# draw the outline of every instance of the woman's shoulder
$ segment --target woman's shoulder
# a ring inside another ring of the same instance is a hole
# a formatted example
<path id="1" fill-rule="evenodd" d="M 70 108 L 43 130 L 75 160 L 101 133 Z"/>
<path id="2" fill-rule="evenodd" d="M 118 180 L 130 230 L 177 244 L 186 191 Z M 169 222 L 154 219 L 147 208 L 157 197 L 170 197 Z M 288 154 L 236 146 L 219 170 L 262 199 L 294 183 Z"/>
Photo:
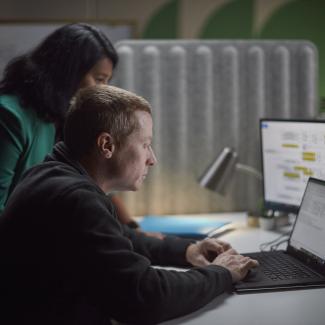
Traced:
<path id="1" fill-rule="evenodd" d="M 6 128 L 10 128 L 14 133 L 21 134 L 29 133 L 34 134 L 38 130 L 42 130 L 42 132 L 49 131 L 52 137 L 54 126 L 50 123 L 45 122 L 40 119 L 35 111 L 31 109 L 27 109 L 22 106 L 19 100 L 18 96 L 13 95 L 1 94 L 0 97 L 0 124 L 5 124 Z"/>
<path id="2" fill-rule="evenodd" d="M 4 124 L 8 127 L 16 129 L 20 132 L 24 129 L 30 125 L 34 124 L 33 121 L 35 118 L 31 112 L 28 112 L 29 110 L 24 109 L 21 105 L 18 97 L 13 95 L 1 94 L 0 97 L 0 124 Z"/>
<path id="3" fill-rule="evenodd" d="M 22 106 L 19 100 L 18 96 L 13 95 L 1 94 L 0 97 L 0 107 L 3 113 L 12 115 L 14 117 L 19 120 L 21 119 L 23 120 L 32 118 L 34 114 L 32 114 Z"/>
<path id="4" fill-rule="evenodd" d="M 0 94 L 0 105 L 6 109 L 9 110 L 21 110 L 22 108 L 19 102 L 18 96 L 5 94 Z"/>

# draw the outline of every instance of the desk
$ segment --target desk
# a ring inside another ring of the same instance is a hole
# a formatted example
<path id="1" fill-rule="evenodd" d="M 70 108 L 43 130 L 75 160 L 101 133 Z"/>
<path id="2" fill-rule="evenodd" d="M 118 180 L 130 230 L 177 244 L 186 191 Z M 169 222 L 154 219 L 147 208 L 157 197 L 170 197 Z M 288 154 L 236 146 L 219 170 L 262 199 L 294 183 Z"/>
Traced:
<path id="1" fill-rule="evenodd" d="M 325 325 L 325 288 L 320 289 L 310 289 L 262 293 L 240 294 L 228 294 L 224 293 L 216 298 L 206 306 L 195 312 L 186 316 L 162 323 L 168 325 L 184 324 L 189 325 L 267 325 Z M 237 213 L 228 215 L 222 214 L 212 216 L 224 220 L 226 216 L 233 222 L 237 229 L 220 237 L 221 239 L 229 242 L 239 253 L 258 251 L 260 244 L 275 239 L 280 234 L 276 232 L 262 230 L 258 228 L 247 228 L 246 223 L 245 214 Z"/>

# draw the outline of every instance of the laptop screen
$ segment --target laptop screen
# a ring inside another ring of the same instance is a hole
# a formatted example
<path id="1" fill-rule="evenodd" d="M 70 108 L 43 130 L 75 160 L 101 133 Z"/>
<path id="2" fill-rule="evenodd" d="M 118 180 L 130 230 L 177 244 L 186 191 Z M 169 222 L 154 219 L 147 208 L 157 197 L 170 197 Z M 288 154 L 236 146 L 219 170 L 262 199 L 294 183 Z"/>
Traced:
<path id="1" fill-rule="evenodd" d="M 313 256 L 325 260 L 325 182 L 310 178 L 308 182 L 294 228 L 290 240 L 290 245 L 294 248 L 305 253 L 308 253 Z"/>

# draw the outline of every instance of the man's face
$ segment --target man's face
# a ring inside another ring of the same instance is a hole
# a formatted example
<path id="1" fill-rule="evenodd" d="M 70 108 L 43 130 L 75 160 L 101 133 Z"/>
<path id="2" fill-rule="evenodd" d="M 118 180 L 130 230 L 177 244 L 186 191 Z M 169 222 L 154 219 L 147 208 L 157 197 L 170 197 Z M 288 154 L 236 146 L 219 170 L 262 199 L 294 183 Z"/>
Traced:
<path id="1" fill-rule="evenodd" d="M 157 161 L 151 145 L 152 137 L 152 119 L 149 113 L 142 111 L 136 111 L 135 116 L 138 121 L 139 127 L 129 135 L 125 141 L 121 146 L 114 154 L 115 157 L 114 162 L 116 172 L 114 176 L 114 188 L 117 190 L 122 190 L 135 191 L 139 189 L 148 173 L 150 167 L 154 165 Z"/>

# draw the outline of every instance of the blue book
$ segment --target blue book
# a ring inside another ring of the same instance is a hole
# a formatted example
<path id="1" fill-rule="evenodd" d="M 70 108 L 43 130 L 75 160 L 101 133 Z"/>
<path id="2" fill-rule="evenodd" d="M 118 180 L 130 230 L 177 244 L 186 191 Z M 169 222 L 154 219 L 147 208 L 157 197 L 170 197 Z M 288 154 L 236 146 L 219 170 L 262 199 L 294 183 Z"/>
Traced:
<path id="1" fill-rule="evenodd" d="M 160 232 L 167 235 L 173 235 L 182 237 L 193 238 L 203 238 L 216 233 L 217 232 L 226 225 L 230 224 L 230 221 L 225 221 L 215 220 L 212 218 L 199 217 L 191 216 L 182 217 L 172 216 L 145 216 L 139 223 L 142 230 L 149 232 Z"/>

